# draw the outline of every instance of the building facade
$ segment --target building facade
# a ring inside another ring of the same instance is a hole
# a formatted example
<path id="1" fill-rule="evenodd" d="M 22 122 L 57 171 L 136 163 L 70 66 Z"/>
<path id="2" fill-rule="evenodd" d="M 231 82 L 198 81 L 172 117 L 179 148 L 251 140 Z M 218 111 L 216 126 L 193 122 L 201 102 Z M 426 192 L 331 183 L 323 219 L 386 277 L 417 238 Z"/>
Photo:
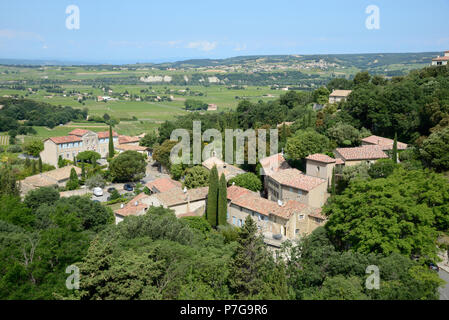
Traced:
<path id="1" fill-rule="evenodd" d="M 42 161 L 57 167 L 59 157 L 72 161 L 80 152 L 87 151 L 94 151 L 100 154 L 102 158 L 106 158 L 108 154 L 109 142 L 109 131 L 96 133 L 92 131 L 80 129 L 75 129 L 66 136 L 49 138 L 44 141 L 44 149 L 40 154 Z M 115 148 L 119 144 L 117 132 L 113 132 L 113 140 Z"/>
<path id="2" fill-rule="evenodd" d="M 449 51 L 445 51 L 444 54 L 444 56 L 439 56 L 433 59 L 432 60 L 432 66 L 443 66 L 448 64 L 449 60 Z"/>

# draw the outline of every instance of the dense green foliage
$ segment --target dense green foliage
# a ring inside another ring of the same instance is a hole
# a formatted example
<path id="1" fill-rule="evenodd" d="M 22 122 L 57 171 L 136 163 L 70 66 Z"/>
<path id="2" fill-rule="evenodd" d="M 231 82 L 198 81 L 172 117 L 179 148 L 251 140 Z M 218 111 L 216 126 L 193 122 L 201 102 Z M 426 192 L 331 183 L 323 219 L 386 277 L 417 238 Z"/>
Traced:
<path id="1" fill-rule="evenodd" d="M 205 168 L 201 166 L 194 166 L 194 167 L 187 169 L 186 172 L 184 181 L 184 185 L 189 189 L 197 188 L 202 187 L 208 186 L 209 182 L 209 171 Z"/>
<path id="2" fill-rule="evenodd" d="M 135 151 L 126 151 L 121 153 L 110 162 L 110 169 L 111 175 L 114 181 L 121 182 L 137 181 L 142 178 L 145 174 L 146 167 L 146 163 L 143 155 Z"/>
<path id="3" fill-rule="evenodd" d="M 257 192 L 262 190 L 262 183 L 259 177 L 255 174 L 251 172 L 246 172 L 248 173 L 241 174 L 229 180 L 228 184 L 231 185 L 235 184 L 236 185 L 241 187 L 247 189 Z"/>
<path id="4" fill-rule="evenodd" d="M 207 199 L 206 212 L 206 218 L 212 227 L 216 227 L 218 224 L 218 207 L 219 185 L 219 180 L 217 167 L 214 165 L 210 172 L 209 179 L 209 186 Z"/>

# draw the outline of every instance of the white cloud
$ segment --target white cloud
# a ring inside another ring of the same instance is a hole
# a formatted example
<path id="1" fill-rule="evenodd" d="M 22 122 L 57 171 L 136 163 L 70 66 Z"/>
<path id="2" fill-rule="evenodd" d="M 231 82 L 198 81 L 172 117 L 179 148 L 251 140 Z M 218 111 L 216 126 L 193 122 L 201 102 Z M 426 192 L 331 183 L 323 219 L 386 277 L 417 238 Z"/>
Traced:
<path id="1" fill-rule="evenodd" d="M 201 51 L 209 51 L 214 50 L 217 46 L 217 42 L 201 41 L 197 41 L 193 42 L 189 42 L 187 46 L 187 48 L 193 49 L 197 49 Z"/>
<path id="2" fill-rule="evenodd" d="M 234 49 L 234 51 L 243 51 L 247 49 L 247 45 L 246 44 L 240 45 L 242 44 L 238 44 Z"/>

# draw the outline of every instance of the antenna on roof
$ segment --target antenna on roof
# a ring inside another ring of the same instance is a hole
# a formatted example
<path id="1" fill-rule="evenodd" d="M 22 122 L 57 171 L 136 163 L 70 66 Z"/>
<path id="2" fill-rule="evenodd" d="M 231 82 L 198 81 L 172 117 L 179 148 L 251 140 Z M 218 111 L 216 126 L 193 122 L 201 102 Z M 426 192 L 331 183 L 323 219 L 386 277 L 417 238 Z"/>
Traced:
<path id="1" fill-rule="evenodd" d="M 135 206 L 138 206 L 138 201 L 135 201 Z"/>
<path id="2" fill-rule="evenodd" d="M 186 185 L 183 190 L 184 193 L 187 193 L 187 190 Z"/>
<path id="3" fill-rule="evenodd" d="M 235 186 L 235 182 L 232 182 L 232 186 Z"/>
<path id="4" fill-rule="evenodd" d="M 124 208 L 124 204 L 122 203 L 120 206 L 120 208 Z"/>
<path id="5" fill-rule="evenodd" d="M 280 199 L 276 202 L 278 202 L 278 205 L 282 207 L 283 205 L 282 199 L 281 201 Z"/>

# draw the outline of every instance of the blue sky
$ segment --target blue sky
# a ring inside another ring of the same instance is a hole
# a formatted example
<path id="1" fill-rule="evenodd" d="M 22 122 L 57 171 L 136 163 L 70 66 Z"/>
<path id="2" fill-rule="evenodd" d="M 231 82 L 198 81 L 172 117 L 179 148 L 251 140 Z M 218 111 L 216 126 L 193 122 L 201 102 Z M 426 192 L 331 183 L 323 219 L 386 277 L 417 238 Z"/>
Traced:
<path id="1" fill-rule="evenodd" d="M 188 58 L 222 58 L 242 55 L 279 54 L 371 53 L 382 52 L 421 52 L 449 50 L 449 0 L 418 1 L 414 0 L 380 0 L 376 1 L 354 0 L 287 1 L 243 0 L 210 1 L 196 0 L 187 1 L 121 0 L 44 0 L 36 1 L 15 0 L 0 2 L 0 58 L 37 59 L 51 59 L 93 62 L 126 63 L 159 61 L 170 61 Z M 70 5 L 78 5 L 80 12 L 80 30 L 67 30 L 65 8 Z M 365 11 L 368 5 L 377 5 L 380 10 L 380 30 L 369 30 L 364 26 L 368 15 Z"/>

